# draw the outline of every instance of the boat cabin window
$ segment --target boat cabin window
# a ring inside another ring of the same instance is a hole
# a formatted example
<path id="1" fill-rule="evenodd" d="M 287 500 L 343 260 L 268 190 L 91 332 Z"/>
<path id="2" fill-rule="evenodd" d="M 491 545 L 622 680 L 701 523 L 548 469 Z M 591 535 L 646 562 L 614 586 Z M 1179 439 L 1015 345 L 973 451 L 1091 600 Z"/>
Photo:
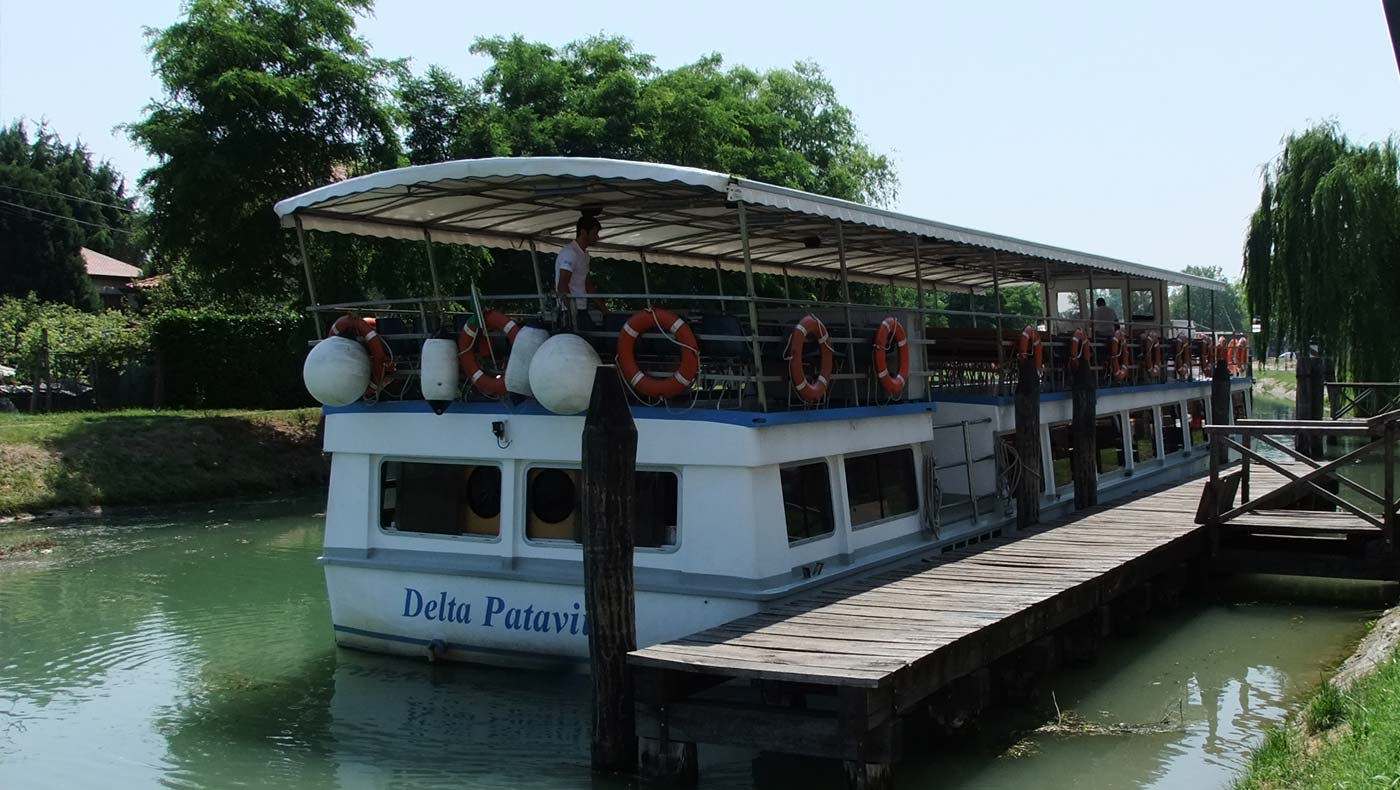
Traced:
<path id="1" fill-rule="evenodd" d="M 907 447 L 868 455 L 845 458 L 844 464 L 851 523 L 855 526 L 915 512 L 918 508 L 913 449 Z"/>
<path id="2" fill-rule="evenodd" d="M 1064 319 L 1080 319 L 1084 317 L 1081 311 L 1082 294 L 1077 291 L 1062 291 L 1057 294 L 1057 317 Z"/>
<path id="3" fill-rule="evenodd" d="M 537 468 L 528 470 L 526 486 L 526 536 L 528 540 L 581 542 L 582 533 L 581 498 L 581 473 L 579 469 Z M 637 470 L 635 477 L 636 513 L 634 540 L 636 548 L 661 548 L 675 545 L 677 537 L 678 509 L 678 477 L 674 472 Z"/>
<path id="4" fill-rule="evenodd" d="M 1189 427 L 1192 447 L 1199 447 L 1204 446 L 1205 442 L 1204 426 L 1206 422 L 1205 403 L 1203 399 L 1188 401 Z"/>
<path id="5" fill-rule="evenodd" d="M 786 524 L 789 543 L 831 534 L 835 531 L 828 465 L 823 461 L 781 468 L 780 475 Z"/>
<path id="6" fill-rule="evenodd" d="M 1248 419 L 1246 403 L 1246 397 L 1243 391 L 1232 392 L 1232 407 L 1234 420 L 1237 424 L 1240 420 Z"/>
<path id="7" fill-rule="evenodd" d="M 1072 464 L 1071 460 L 1073 451 L 1073 437 L 1071 423 L 1062 423 L 1049 426 L 1051 455 L 1054 484 L 1057 489 L 1073 484 Z"/>
<path id="8" fill-rule="evenodd" d="M 1131 294 L 1131 321 L 1145 321 L 1150 322 L 1155 320 L 1154 297 L 1154 291 L 1150 289 L 1132 289 Z"/>
<path id="9" fill-rule="evenodd" d="M 1130 412 L 1129 417 L 1132 438 L 1133 458 L 1135 464 L 1139 464 L 1156 458 L 1157 448 L 1155 422 L 1153 410 L 1149 408 Z"/>
<path id="10" fill-rule="evenodd" d="M 500 535 L 501 469 L 494 465 L 385 461 L 381 467 L 380 527 L 386 530 L 418 534 L 494 537 Z"/>
<path id="11" fill-rule="evenodd" d="M 1178 404 L 1162 405 L 1163 434 L 1164 454 L 1168 455 L 1180 451 L 1184 448 L 1184 439 L 1180 408 Z"/>
<path id="12" fill-rule="evenodd" d="M 1123 290 L 1116 288 L 1094 288 L 1091 306 L 1097 306 L 1097 299 L 1104 299 L 1106 306 L 1112 309 L 1121 322 L 1125 315 L 1123 303 Z M 1111 334 L 1111 329 L 1105 328 L 1106 333 Z"/>
<path id="13" fill-rule="evenodd" d="M 1095 422 L 1096 446 L 1096 461 L 1098 473 L 1102 475 L 1119 470 L 1125 465 L 1122 425 L 1118 415 L 1099 416 Z"/>

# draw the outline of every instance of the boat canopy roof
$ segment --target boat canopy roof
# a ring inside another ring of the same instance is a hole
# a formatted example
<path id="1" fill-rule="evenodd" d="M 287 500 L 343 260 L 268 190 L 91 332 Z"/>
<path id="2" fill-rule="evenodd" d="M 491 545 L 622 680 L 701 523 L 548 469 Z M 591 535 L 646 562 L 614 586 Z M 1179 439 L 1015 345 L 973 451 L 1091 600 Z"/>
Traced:
<path id="1" fill-rule="evenodd" d="M 843 247 L 849 279 L 859 282 L 913 286 L 918 278 L 937 287 L 987 288 L 999 278 L 1000 284 L 1037 283 L 1097 271 L 1221 291 L 1224 283 L 1173 271 L 936 222 L 851 202 L 695 168 L 611 159 L 567 157 L 500 157 L 451 161 L 389 170 L 340 181 L 279 202 L 274 207 L 284 226 L 360 235 L 466 244 L 517 250 L 536 244 L 559 247 L 571 240 L 581 210 L 598 210 L 604 233 L 592 250 L 601 257 L 714 268 L 744 269 L 739 205 L 743 204 L 754 271 L 838 279 Z"/>

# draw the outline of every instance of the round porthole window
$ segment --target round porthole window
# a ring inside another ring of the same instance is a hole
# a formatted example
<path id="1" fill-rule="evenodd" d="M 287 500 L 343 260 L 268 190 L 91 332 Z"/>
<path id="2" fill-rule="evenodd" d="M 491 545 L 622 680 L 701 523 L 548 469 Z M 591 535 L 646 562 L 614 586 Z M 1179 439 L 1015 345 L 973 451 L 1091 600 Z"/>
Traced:
<path id="1" fill-rule="evenodd" d="M 555 469 L 544 469 L 537 472 L 530 485 L 529 502 L 531 511 L 535 518 L 543 522 L 553 524 L 564 521 L 572 515 L 577 505 L 577 489 L 572 477 L 567 471 Z"/>
<path id="2" fill-rule="evenodd" d="M 479 518 L 488 519 L 496 517 L 500 513 L 501 499 L 501 472 L 499 467 L 491 466 L 483 466 L 472 469 L 467 482 L 467 502 L 473 514 Z"/>

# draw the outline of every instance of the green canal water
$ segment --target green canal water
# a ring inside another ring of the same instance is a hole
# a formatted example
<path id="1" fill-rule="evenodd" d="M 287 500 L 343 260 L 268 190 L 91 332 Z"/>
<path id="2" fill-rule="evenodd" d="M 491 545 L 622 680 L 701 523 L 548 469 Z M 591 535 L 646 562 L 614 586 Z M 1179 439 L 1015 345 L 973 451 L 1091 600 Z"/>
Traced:
<path id="1" fill-rule="evenodd" d="M 19 528 L 53 544 L 47 554 L 0 561 L 0 788 L 209 788 L 242 787 L 358 788 L 566 788 L 596 786 L 588 771 L 588 688 L 585 676 L 441 665 L 335 649 L 317 554 L 320 542 L 319 501 L 226 505 L 147 516 Z M 900 768 L 902 787 L 1206 787 L 1227 784 L 1269 723 L 1279 721 L 1360 636 L 1373 610 L 1357 605 L 1282 605 L 1247 591 L 1230 603 L 1200 604 L 1151 620 L 1137 636 L 1113 640 L 1098 662 L 1048 679 L 1060 706 L 1104 724 L 1169 722 L 1150 735 L 1033 736 L 1020 744 L 1027 757 L 1005 757 L 1006 747 L 1045 720 L 1044 709 L 991 717 L 954 749 L 914 751 Z M 702 748 L 702 787 L 840 787 L 838 765 Z"/>

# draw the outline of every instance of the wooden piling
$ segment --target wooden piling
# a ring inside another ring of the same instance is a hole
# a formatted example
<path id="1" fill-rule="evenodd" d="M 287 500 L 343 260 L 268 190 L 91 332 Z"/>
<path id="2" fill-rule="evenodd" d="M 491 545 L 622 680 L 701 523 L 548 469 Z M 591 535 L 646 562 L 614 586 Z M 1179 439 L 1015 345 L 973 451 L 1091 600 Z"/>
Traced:
<path id="1" fill-rule="evenodd" d="M 1323 392 L 1325 380 L 1326 361 L 1320 357 L 1308 355 L 1299 357 L 1296 364 L 1297 380 L 1295 399 L 1295 416 L 1297 420 L 1323 420 Z M 1312 459 L 1321 458 L 1323 451 L 1323 444 L 1319 436 L 1302 435 L 1297 438 L 1297 449 Z"/>
<path id="2" fill-rule="evenodd" d="M 626 655 L 636 648 L 635 601 L 633 568 L 637 431 L 615 366 L 598 366 L 582 437 L 582 524 L 585 595 L 591 668 L 593 721 L 591 751 L 592 769 L 607 773 L 631 773 L 636 767 L 637 745 L 633 686 Z"/>
<path id="3" fill-rule="evenodd" d="M 1018 380 L 1015 393 L 1015 439 L 1016 457 L 1012 462 L 1017 468 L 1008 471 L 1016 482 L 1017 514 L 1017 529 L 1025 529 L 1040 521 L 1041 466 L 1040 421 L 1040 379 L 1033 359 L 1027 355 L 1019 360 Z"/>
<path id="4" fill-rule="evenodd" d="M 1222 359 L 1217 359 L 1213 373 L 1211 389 L 1211 424 L 1226 425 L 1231 422 L 1231 376 L 1228 362 Z M 1211 453 L 1219 467 L 1223 468 L 1228 462 L 1227 451 L 1222 442 L 1211 441 Z"/>
<path id="5" fill-rule="evenodd" d="M 1077 510 L 1097 505 L 1097 468 L 1095 460 L 1096 446 L 1096 379 L 1091 367 L 1091 359 L 1082 360 L 1072 373 L 1072 425 L 1071 429 L 1073 448 L 1071 458 L 1071 468 L 1074 485 L 1074 505 Z"/>

